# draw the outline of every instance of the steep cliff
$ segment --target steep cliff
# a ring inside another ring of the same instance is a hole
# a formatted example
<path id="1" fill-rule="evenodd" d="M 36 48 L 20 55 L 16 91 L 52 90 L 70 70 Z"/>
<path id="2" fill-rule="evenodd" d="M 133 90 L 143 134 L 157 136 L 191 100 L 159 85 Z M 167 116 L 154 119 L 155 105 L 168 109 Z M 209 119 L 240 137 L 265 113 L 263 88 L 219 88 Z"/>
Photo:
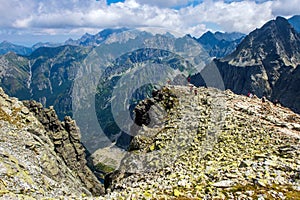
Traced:
<path id="1" fill-rule="evenodd" d="M 44 197 L 51 198 L 59 198 L 60 196 L 77 197 L 99 195 L 103 193 L 103 188 L 96 178 L 86 165 L 85 154 L 85 150 L 80 141 L 80 133 L 74 121 L 67 116 L 63 122 L 59 121 L 53 108 L 48 109 L 44 109 L 41 104 L 33 101 L 28 101 L 23 103 L 14 98 L 7 96 L 0 88 L 0 169 L 0 175 L 1 179 L 0 184 L 0 195 L 4 198 L 26 198 L 30 197 L 39 199 Z"/>

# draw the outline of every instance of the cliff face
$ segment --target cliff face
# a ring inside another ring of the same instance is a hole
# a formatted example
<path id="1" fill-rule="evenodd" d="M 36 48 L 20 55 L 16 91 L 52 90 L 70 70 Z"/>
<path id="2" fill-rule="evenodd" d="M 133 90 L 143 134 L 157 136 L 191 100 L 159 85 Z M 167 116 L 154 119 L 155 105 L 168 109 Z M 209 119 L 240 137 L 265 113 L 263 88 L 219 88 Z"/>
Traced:
<path id="1" fill-rule="evenodd" d="M 140 199 L 169 199 L 173 198 L 194 199 L 255 199 L 298 198 L 300 194 L 300 142 L 300 116 L 290 110 L 279 105 L 274 105 L 268 101 L 264 102 L 255 96 L 251 98 L 234 94 L 230 91 L 221 91 L 210 88 L 198 88 L 197 93 L 189 87 L 181 86 L 171 86 L 164 89 L 160 94 L 162 101 L 144 100 L 137 108 L 141 119 L 136 120 L 143 125 L 133 140 L 131 148 L 122 161 L 119 170 L 106 177 L 106 188 L 109 193 L 104 197 L 117 199 L 122 197 Z M 151 125 L 151 107 L 156 106 L 164 108 L 162 102 L 170 102 L 170 106 L 160 124 Z"/>
<path id="2" fill-rule="evenodd" d="M 29 197 L 40 198 L 44 197 L 57 198 L 60 196 L 78 197 L 83 196 L 99 195 L 103 193 L 103 188 L 96 178 L 86 165 L 85 154 L 85 150 L 80 141 L 80 133 L 74 121 L 67 116 L 63 122 L 59 121 L 53 108 L 48 109 L 44 109 L 41 104 L 33 101 L 27 101 L 23 103 L 14 98 L 8 97 L 1 88 L 0 93 L 0 164 L 1 168 L 0 173 L 1 178 L 0 187 L 0 195 L 5 198 L 14 197 L 20 198 Z"/>

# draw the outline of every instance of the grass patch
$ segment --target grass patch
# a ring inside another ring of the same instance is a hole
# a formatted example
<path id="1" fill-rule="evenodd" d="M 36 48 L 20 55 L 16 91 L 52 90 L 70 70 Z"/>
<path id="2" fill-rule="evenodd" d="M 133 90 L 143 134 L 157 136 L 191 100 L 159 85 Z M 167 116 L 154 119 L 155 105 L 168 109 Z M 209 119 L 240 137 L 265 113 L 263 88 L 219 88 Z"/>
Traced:
<path id="1" fill-rule="evenodd" d="M 105 174 L 115 171 L 114 167 L 107 165 L 106 165 L 102 163 L 99 163 L 95 165 L 95 170 L 98 171 L 105 173 Z"/>

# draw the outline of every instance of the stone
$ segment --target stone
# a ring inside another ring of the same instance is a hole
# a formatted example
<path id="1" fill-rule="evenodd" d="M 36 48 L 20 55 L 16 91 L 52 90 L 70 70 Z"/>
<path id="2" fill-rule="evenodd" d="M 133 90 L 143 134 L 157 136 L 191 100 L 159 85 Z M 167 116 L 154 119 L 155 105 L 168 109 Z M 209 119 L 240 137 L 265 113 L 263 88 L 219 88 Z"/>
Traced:
<path id="1" fill-rule="evenodd" d="M 246 160 L 245 160 L 241 161 L 241 162 L 239 166 L 240 168 L 249 167 L 251 166 L 251 162 Z"/>
<path id="2" fill-rule="evenodd" d="M 22 107 L 21 112 L 26 115 L 30 114 L 29 113 L 29 109 L 26 107 Z"/>
<path id="3" fill-rule="evenodd" d="M 176 189 L 174 189 L 173 194 L 175 197 L 179 197 L 180 195 L 180 191 Z"/>
<path id="4" fill-rule="evenodd" d="M 266 160 L 264 163 L 265 165 L 273 167 L 278 167 L 278 165 L 276 161 L 270 160 Z"/>
<path id="5" fill-rule="evenodd" d="M 229 179 L 238 178 L 238 175 L 237 174 L 233 174 L 230 173 L 226 174 L 226 177 L 231 178 Z"/>
<path id="6" fill-rule="evenodd" d="M 268 157 L 264 154 L 255 154 L 254 157 L 255 159 L 266 158 Z"/>
<path id="7" fill-rule="evenodd" d="M 234 186 L 235 182 L 234 184 L 234 181 L 228 180 L 225 180 L 217 182 L 211 185 L 218 188 L 228 188 Z"/>
<path id="8" fill-rule="evenodd" d="M 267 180 L 263 179 L 258 179 L 260 180 L 257 180 L 258 185 L 264 187 L 266 187 L 268 183 Z"/>

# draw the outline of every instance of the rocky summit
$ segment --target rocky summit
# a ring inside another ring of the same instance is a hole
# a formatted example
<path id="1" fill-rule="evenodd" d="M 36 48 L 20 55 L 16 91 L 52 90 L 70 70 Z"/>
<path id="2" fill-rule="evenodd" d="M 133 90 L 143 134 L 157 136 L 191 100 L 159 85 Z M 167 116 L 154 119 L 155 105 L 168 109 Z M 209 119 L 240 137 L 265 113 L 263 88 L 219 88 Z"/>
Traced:
<path id="1" fill-rule="evenodd" d="M 233 94 L 230 90 L 225 91 L 209 88 L 195 88 L 183 86 L 169 86 L 161 91 L 153 98 L 143 102 L 137 106 L 138 115 L 146 125 L 142 125 L 132 142 L 130 150 L 121 162 L 120 169 L 106 176 L 106 190 L 108 194 L 103 198 L 120 199 L 300 199 L 300 193 L 300 116 L 290 110 L 279 105 L 275 105 L 267 100 L 264 102 L 256 96 L 251 98 Z M 162 118 L 163 123 L 151 123 L 152 112 L 164 114 Z M 151 107 L 156 102 L 156 106 L 152 109 L 144 105 L 147 101 Z M 148 114 L 142 115 L 141 110 L 148 111 Z M 170 109 L 165 109 L 167 104 Z"/>
<path id="2" fill-rule="evenodd" d="M 53 108 L 46 109 L 39 103 L 32 101 L 22 102 L 15 98 L 11 98 L 5 94 L 0 87 L 0 199 L 40 199 L 45 197 L 49 198 L 80 197 L 96 195 L 101 195 L 104 191 L 102 186 L 86 164 L 85 155 L 85 150 L 80 141 L 80 133 L 74 121 L 70 117 L 66 117 L 63 122 L 59 121 L 57 116 Z"/>
<path id="3" fill-rule="evenodd" d="M 255 96 L 251 97 L 237 95 L 228 90 L 222 91 L 212 88 L 169 85 L 157 91 L 153 91 L 152 97 L 140 102 L 135 109 L 135 121 L 137 125 L 131 127 L 134 135 L 128 150 L 119 161 L 120 165 L 118 169 L 105 176 L 104 185 L 99 184 L 92 173 L 86 166 L 84 149 L 80 142 L 80 133 L 73 120 L 67 116 L 62 123 L 58 120 L 53 108 L 43 109 L 41 104 L 31 101 L 20 102 L 15 98 L 9 98 L 1 89 L 0 94 L 0 166 L 0 196 L 4 199 L 54 198 L 85 199 L 300 199 L 300 116 L 286 108 Z M 120 158 L 116 154 L 114 158 Z"/>

